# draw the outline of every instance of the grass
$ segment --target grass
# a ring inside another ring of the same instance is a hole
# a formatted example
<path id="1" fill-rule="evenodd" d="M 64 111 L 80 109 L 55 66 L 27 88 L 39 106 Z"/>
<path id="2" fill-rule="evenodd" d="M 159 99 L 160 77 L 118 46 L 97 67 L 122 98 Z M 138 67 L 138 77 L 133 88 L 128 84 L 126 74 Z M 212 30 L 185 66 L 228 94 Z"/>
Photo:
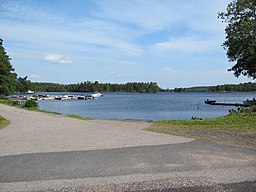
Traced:
<path id="1" fill-rule="evenodd" d="M 236 130 L 237 131 L 255 131 L 256 133 L 256 114 L 255 112 L 253 113 L 239 113 L 220 117 L 216 118 L 199 120 L 168 120 L 158 121 L 154 123 L 150 129 L 155 130 L 162 131 L 168 130 L 166 131 L 181 129 L 189 130 L 194 129 L 192 130 L 201 129 L 208 129 L 223 130 L 232 131 Z"/>
<path id="2" fill-rule="evenodd" d="M 5 127 L 10 124 L 10 122 L 1 116 L 0 117 L 0 129 Z"/>
<path id="3" fill-rule="evenodd" d="M 39 109 L 35 107 L 29 107 L 19 106 L 19 108 L 21 108 L 32 111 L 40 112 L 53 114 L 58 115 L 63 115 L 60 113 L 51 111 L 43 110 Z"/>
<path id="4" fill-rule="evenodd" d="M 216 118 L 199 120 L 166 120 L 154 122 L 147 130 L 155 132 L 169 134 L 178 136 L 182 136 L 204 140 L 211 141 L 215 141 L 225 143 L 240 145 L 251 146 L 256 147 L 256 112 L 244 112 L 242 113 L 236 113 Z"/>
<path id="5" fill-rule="evenodd" d="M 13 106 L 24 109 L 32 111 L 47 113 L 58 115 L 62 115 L 61 113 L 55 112 L 44 110 L 39 109 L 36 107 L 27 107 L 20 105 L 18 101 L 6 99 L 0 99 L 0 103 L 11 106 Z M 93 118 L 90 118 L 82 117 L 72 114 L 70 114 L 66 116 L 69 116 L 67 117 L 83 120 L 93 120 Z"/>
<path id="6" fill-rule="evenodd" d="M 82 120 L 93 120 L 93 118 L 88 118 L 79 116 L 72 114 L 67 115 L 68 117 L 77 119 Z"/>

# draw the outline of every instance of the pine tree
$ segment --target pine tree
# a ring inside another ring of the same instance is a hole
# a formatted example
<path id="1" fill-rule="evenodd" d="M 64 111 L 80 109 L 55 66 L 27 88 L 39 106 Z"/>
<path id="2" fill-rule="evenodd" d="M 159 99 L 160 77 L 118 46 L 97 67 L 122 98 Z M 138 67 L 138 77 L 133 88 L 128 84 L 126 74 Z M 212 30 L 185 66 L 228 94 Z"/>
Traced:
<path id="1" fill-rule="evenodd" d="M 1 94 L 6 95 L 15 92 L 16 90 L 17 76 L 15 72 L 14 74 L 14 69 L 11 64 L 10 61 L 10 59 L 5 50 L 3 46 L 3 41 L 4 40 L 0 39 L 0 96 Z"/>

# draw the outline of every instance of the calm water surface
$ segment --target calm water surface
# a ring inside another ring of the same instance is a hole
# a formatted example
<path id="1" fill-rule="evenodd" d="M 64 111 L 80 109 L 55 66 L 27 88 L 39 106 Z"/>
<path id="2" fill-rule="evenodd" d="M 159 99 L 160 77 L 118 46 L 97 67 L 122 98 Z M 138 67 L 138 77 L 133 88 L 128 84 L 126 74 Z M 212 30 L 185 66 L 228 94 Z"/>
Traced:
<path id="1" fill-rule="evenodd" d="M 219 106 L 213 106 L 204 104 L 205 99 L 214 99 L 220 102 L 227 102 L 242 103 L 242 101 L 256 97 L 256 93 L 161 93 L 153 94 L 131 93 L 104 93 L 104 96 L 96 100 L 68 100 L 60 101 L 56 100 L 50 101 L 39 101 L 39 105 L 40 109 L 58 112 L 65 114 L 74 114 L 83 117 L 87 117 L 103 119 L 128 119 L 151 120 L 180 119 L 189 119 L 193 116 L 205 118 L 208 118 L 226 115 L 230 109 L 234 109 L 237 107 Z M 52 95 L 63 94 L 63 95 L 68 93 L 49 93 Z"/>

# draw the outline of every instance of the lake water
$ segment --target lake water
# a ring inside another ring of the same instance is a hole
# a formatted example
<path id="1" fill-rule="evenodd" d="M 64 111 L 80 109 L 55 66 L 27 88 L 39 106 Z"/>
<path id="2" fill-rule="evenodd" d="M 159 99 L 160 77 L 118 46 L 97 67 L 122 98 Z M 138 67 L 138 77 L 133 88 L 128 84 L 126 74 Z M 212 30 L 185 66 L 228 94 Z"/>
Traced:
<path id="1" fill-rule="evenodd" d="M 39 101 L 39 105 L 40 109 L 58 112 L 64 114 L 74 114 L 82 117 L 86 117 L 104 119 L 127 119 L 150 120 L 182 119 L 191 119 L 191 116 L 205 118 L 209 118 L 226 115 L 230 109 L 234 109 L 237 107 L 223 106 L 217 106 L 207 105 L 203 102 L 207 99 L 213 99 L 218 101 L 216 102 L 225 102 L 242 103 L 242 101 L 256 97 L 256 93 L 202 93 L 198 92 L 192 93 L 183 93 L 167 92 L 165 93 L 148 94 L 146 93 L 104 93 L 104 96 L 95 100 L 68 100 L 60 101 L 56 100 L 46 101 Z M 46 93 L 52 95 L 63 94 L 69 94 L 67 93 Z M 73 95 L 78 93 L 69 93 Z"/>

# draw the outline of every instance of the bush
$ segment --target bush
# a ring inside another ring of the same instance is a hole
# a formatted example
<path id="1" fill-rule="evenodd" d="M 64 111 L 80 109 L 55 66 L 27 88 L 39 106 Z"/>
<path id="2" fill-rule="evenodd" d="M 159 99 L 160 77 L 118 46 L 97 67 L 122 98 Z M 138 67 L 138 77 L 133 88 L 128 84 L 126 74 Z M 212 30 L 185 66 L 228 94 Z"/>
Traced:
<path id="1" fill-rule="evenodd" d="M 0 103 L 13 106 L 17 106 L 21 104 L 20 103 L 18 100 L 12 100 L 5 98 L 0 98 Z"/>
<path id="2" fill-rule="evenodd" d="M 24 103 L 24 107 L 31 108 L 38 108 L 38 103 L 34 100 L 26 100 L 25 105 Z"/>
<path id="3" fill-rule="evenodd" d="M 256 105 L 252 105 L 252 106 L 244 108 L 244 112 L 256 112 Z"/>
<path id="4" fill-rule="evenodd" d="M 241 107 L 243 108 L 238 107 L 235 111 L 235 109 L 229 110 L 229 114 L 232 115 L 240 113 L 249 113 L 256 112 L 256 105 L 254 105 L 247 107 Z"/>

